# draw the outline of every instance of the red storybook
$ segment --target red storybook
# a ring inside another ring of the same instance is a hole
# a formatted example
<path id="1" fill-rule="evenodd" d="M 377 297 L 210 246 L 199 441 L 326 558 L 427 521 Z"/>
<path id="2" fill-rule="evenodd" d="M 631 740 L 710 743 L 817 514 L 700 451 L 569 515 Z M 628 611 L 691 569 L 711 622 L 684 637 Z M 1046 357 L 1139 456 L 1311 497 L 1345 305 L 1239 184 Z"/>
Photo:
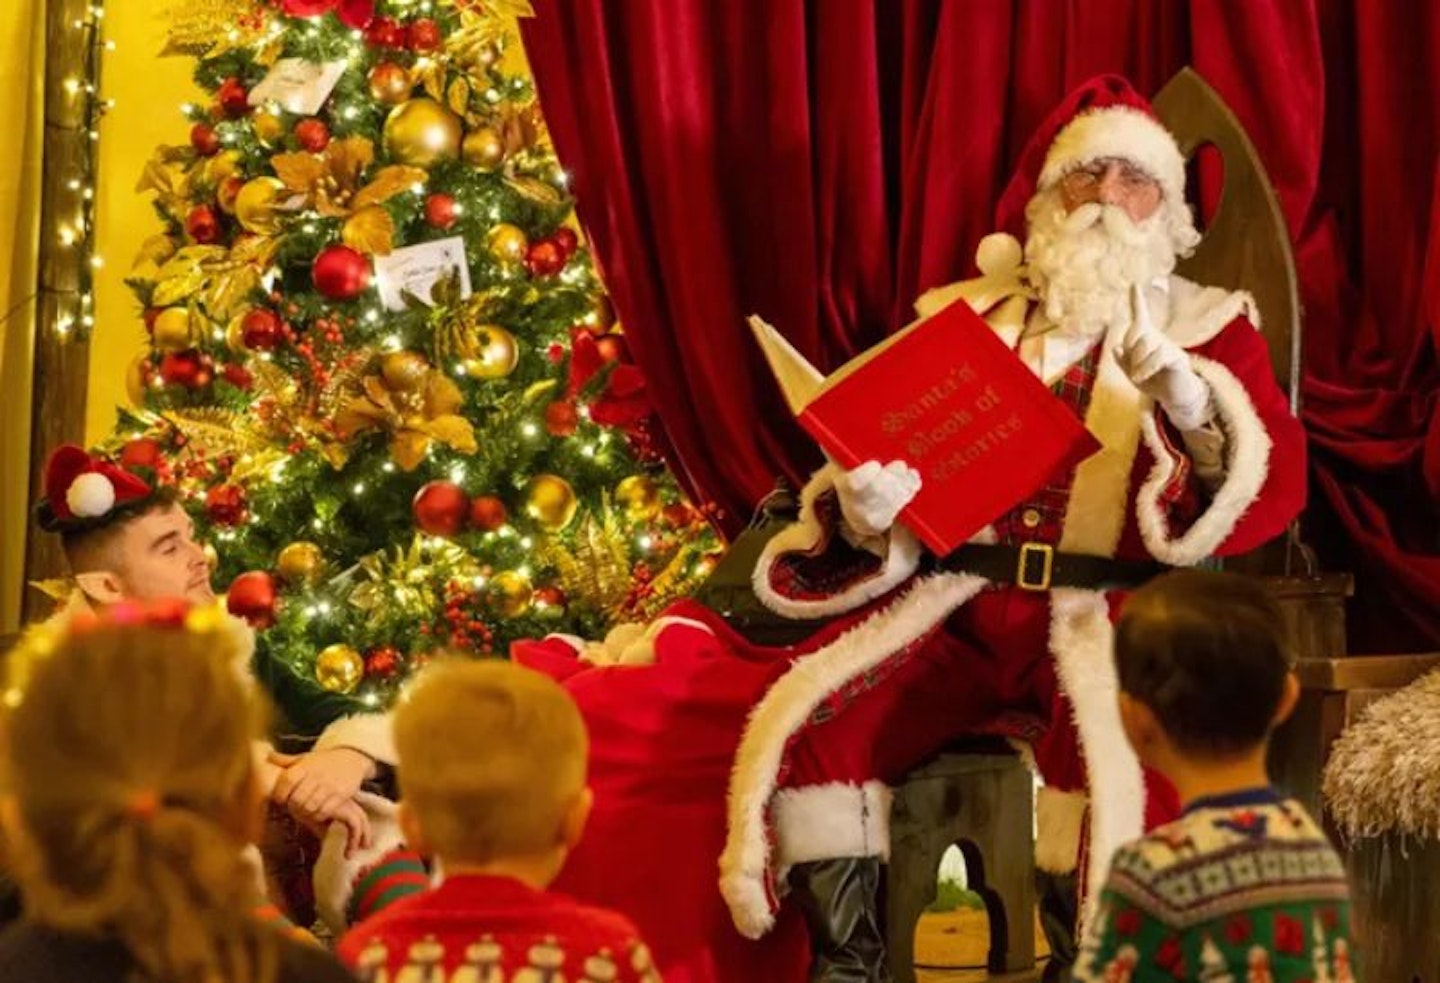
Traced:
<path id="1" fill-rule="evenodd" d="M 1101 446 L 1080 421 L 962 299 L 931 316 L 912 323 L 826 376 L 815 368 L 772 326 L 753 315 L 749 321 L 793 412 L 830 458 L 848 470 L 866 461 L 903 460 L 921 474 L 922 488 L 899 517 L 934 554 L 944 556 L 967 541 L 979 530 L 1042 487 L 1051 476 L 1091 456 Z"/>

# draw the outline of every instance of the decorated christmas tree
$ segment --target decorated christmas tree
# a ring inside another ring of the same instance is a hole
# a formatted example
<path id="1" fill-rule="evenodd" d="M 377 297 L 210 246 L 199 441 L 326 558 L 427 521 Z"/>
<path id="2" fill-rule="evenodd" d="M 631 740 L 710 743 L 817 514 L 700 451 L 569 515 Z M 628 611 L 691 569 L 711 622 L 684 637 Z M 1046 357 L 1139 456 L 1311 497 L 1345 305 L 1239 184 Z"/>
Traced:
<path id="1" fill-rule="evenodd" d="M 152 348 L 130 368 L 131 411 L 123 411 L 114 446 L 130 466 L 153 468 L 176 485 L 218 557 L 217 585 L 228 585 L 230 609 L 260 627 L 257 666 L 295 725 L 309 730 L 351 707 L 386 705 L 408 674 L 439 648 L 502 656 L 511 640 L 559 631 L 600 638 L 615 623 L 639 620 L 699 583 L 716 545 L 702 512 L 686 504 L 659 460 L 644 386 L 590 261 L 528 79 L 514 67 L 514 17 L 528 13 L 517 0 L 215 0 L 176 7 L 168 53 L 197 57 L 196 78 L 212 101 L 187 107 L 189 144 L 160 149 L 142 178 L 165 228 L 144 242 L 131 283 L 144 311 Z"/>

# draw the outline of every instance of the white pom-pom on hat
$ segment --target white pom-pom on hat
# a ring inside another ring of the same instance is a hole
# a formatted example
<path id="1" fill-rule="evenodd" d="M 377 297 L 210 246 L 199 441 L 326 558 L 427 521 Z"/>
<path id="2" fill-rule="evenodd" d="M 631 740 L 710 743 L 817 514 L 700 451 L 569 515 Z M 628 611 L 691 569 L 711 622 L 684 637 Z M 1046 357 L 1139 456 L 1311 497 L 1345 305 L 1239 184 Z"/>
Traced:
<path id="1" fill-rule="evenodd" d="M 66 503 L 69 509 L 75 516 L 83 518 L 93 518 L 103 516 L 110 512 L 116 501 L 115 487 L 109 478 L 101 473 L 92 472 L 79 475 L 70 485 L 66 492 Z"/>
<path id="2" fill-rule="evenodd" d="M 1023 249 L 1017 237 L 1001 232 L 987 235 L 978 244 L 975 257 L 977 267 L 982 274 L 992 276 L 1012 272 L 1020 266 L 1023 260 Z"/>

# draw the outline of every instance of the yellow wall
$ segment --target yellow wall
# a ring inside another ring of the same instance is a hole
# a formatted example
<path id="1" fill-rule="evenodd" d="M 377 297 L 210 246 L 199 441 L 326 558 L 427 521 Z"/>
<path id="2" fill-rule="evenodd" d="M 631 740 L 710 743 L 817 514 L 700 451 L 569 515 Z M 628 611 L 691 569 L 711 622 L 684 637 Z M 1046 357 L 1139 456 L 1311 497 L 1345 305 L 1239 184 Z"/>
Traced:
<path id="1" fill-rule="evenodd" d="M 87 441 L 94 444 L 108 434 L 114 424 L 116 407 L 126 402 L 124 380 L 126 367 L 144 347 L 144 331 L 135 300 L 123 283 L 140 242 L 161 229 L 149 198 L 134 191 L 144 165 L 159 145 L 186 143 L 190 126 L 178 110 L 184 101 L 201 101 L 201 92 L 190 79 L 195 60 L 184 56 L 159 58 L 165 35 L 164 10 L 172 5 L 141 0 L 111 0 L 106 6 L 106 37 L 116 44 L 104 63 L 103 93 L 117 104 L 103 122 L 100 148 L 96 252 L 105 261 L 96 278 L 97 326 L 93 337 L 87 419 Z"/>

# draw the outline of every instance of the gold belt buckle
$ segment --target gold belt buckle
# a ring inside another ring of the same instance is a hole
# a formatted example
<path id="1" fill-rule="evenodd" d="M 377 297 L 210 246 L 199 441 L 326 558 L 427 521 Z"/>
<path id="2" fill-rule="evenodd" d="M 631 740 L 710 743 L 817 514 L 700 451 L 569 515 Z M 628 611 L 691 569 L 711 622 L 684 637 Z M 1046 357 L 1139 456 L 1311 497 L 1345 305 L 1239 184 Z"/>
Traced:
<path id="1" fill-rule="evenodd" d="M 1054 549 L 1050 544 L 1030 542 L 1021 544 L 1015 579 L 1017 586 L 1026 591 L 1038 592 L 1050 590 L 1054 559 Z M 1042 558 L 1039 580 L 1029 579 L 1028 573 L 1031 557 L 1038 554 Z"/>

